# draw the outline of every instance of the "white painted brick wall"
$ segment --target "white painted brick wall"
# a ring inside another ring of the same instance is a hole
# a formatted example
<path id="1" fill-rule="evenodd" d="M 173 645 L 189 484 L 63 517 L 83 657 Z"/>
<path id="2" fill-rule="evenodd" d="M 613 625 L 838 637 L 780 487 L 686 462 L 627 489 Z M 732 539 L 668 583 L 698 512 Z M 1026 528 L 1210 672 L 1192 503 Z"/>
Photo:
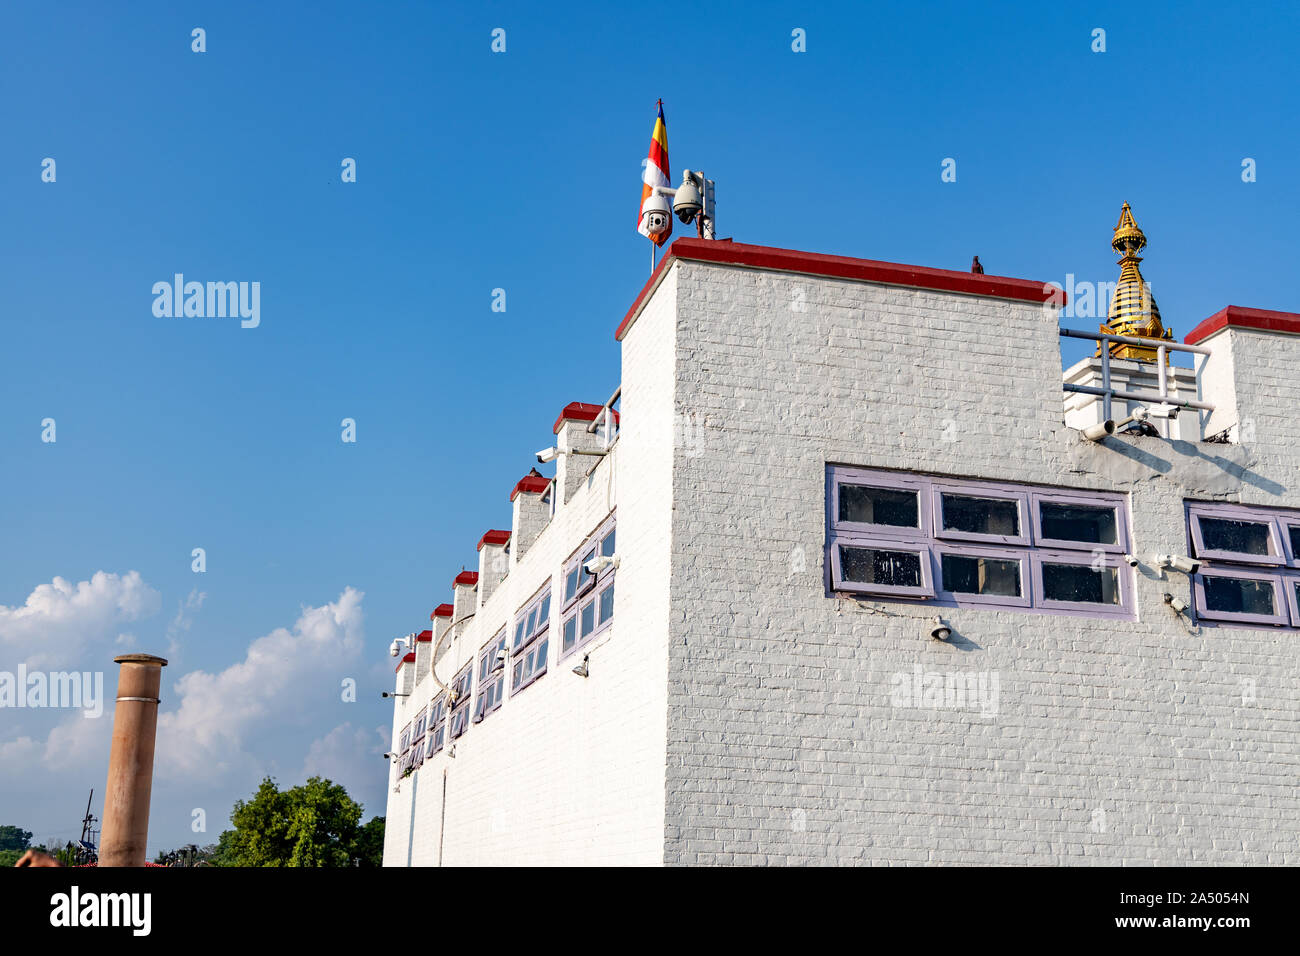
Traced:
<path id="1" fill-rule="evenodd" d="M 549 672 L 456 741 L 456 754 L 431 757 L 418 772 L 412 863 L 435 866 L 443 830 L 443 865 L 658 864 L 663 860 L 665 807 L 667 632 L 671 498 L 674 317 L 671 275 L 664 295 L 642 316 L 638 338 L 624 350 L 622 431 L 612 459 L 603 460 L 521 557 L 473 619 L 464 624 L 436 667 L 446 682 L 551 578 L 553 591 Z M 582 654 L 560 660 L 561 565 L 614 508 L 618 509 L 617 538 L 621 562 L 616 578 L 615 619 L 609 631 L 589 648 L 591 677 L 583 679 L 570 672 Z M 385 865 L 406 865 L 413 778 L 389 796 Z M 422 695 L 398 707 L 397 729 L 434 696 L 433 681 L 423 681 Z M 442 776 L 446 773 L 446 813 L 443 825 Z M 503 526 L 485 514 L 483 526 Z M 539 417 L 539 432 L 552 424 Z M 597 459 L 582 458 L 583 471 Z M 514 476 L 500 476 L 504 488 Z"/>
<path id="2" fill-rule="evenodd" d="M 1057 324 L 1039 308 L 1008 301 L 679 261 L 675 288 L 660 288 L 652 304 L 677 293 L 677 413 L 702 424 L 674 453 L 666 839 L 665 860 L 675 863 L 1300 863 L 1300 672 L 1296 634 L 1233 628 L 1187 633 L 1160 600 L 1166 589 L 1188 600 L 1187 579 L 1137 577 L 1138 623 L 968 609 L 943 611 L 962 640 L 946 645 L 920 636 L 932 611 L 915 605 L 845 601 L 826 596 L 823 581 L 825 465 L 829 462 L 1127 492 L 1138 553 L 1186 551 L 1185 496 L 1297 506 L 1296 339 L 1251 346 L 1249 372 L 1235 355 L 1241 413 L 1256 419 L 1257 445 L 1211 445 L 1139 437 L 1093 446 L 1063 426 Z M 986 719 L 968 712 L 892 708 L 891 677 L 918 664 L 926 671 L 996 671 L 1000 677 L 999 713 Z M 1243 704 L 1243 679 L 1256 680 L 1256 702 Z M 636 347 L 644 315 L 624 346 Z M 791 311 L 800 289 L 807 311 Z"/>

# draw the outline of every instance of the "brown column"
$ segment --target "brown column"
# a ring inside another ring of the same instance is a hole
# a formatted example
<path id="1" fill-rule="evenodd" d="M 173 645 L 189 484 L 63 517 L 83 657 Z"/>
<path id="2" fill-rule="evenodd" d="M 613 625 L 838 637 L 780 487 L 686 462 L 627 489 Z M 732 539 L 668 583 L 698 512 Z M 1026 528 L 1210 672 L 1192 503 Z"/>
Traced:
<path id="1" fill-rule="evenodd" d="M 103 813 L 99 867 L 142 867 L 145 863 L 161 673 L 166 660 L 152 655 L 129 654 L 114 659 L 120 666 L 108 776 Z"/>

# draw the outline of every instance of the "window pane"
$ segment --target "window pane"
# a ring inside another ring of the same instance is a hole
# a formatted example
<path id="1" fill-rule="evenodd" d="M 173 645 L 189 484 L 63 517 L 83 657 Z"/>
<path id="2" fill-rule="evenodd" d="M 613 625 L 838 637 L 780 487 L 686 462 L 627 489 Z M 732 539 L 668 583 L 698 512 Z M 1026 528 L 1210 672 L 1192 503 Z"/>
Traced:
<path id="1" fill-rule="evenodd" d="M 1042 570 L 1044 597 L 1050 600 L 1119 605 L 1119 589 L 1117 569 L 1112 567 L 1093 568 L 1088 565 L 1044 564 Z"/>
<path id="2" fill-rule="evenodd" d="M 943 589 L 950 592 L 1021 597 L 1020 561 L 961 555 L 943 554 L 941 565 Z"/>
<path id="3" fill-rule="evenodd" d="M 961 532 L 994 535 L 1019 536 L 1020 532 L 1018 500 L 983 498 L 944 493 L 941 496 L 943 529 Z"/>
<path id="4" fill-rule="evenodd" d="M 918 587 L 922 586 L 921 557 L 919 553 L 840 545 L 841 572 L 845 581 L 903 587 Z"/>
<path id="5" fill-rule="evenodd" d="M 536 668 L 539 673 L 546 669 L 549 646 L 549 639 L 540 641 L 537 652 Z"/>
<path id="6" fill-rule="evenodd" d="M 517 625 L 514 642 L 514 647 L 517 648 L 522 644 L 525 628 L 525 621 L 522 617 Z"/>
<path id="7" fill-rule="evenodd" d="M 580 566 L 573 568 L 566 577 L 564 597 L 566 602 L 573 598 L 576 593 L 579 575 L 581 570 Z"/>
<path id="8" fill-rule="evenodd" d="M 1292 554 L 1300 561 L 1300 525 L 1293 525 L 1289 527 L 1289 534 Z"/>
<path id="9" fill-rule="evenodd" d="M 1205 576 L 1203 580 L 1207 610 L 1272 616 L 1276 613 L 1274 601 L 1274 588 L 1271 582 L 1266 580 Z"/>
<path id="10" fill-rule="evenodd" d="M 531 636 L 535 630 L 537 615 L 537 611 L 535 608 L 530 614 L 528 618 L 526 632 L 525 631 L 526 636 Z"/>
<path id="11" fill-rule="evenodd" d="M 515 663 L 513 670 L 512 686 L 519 687 L 522 680 L 522 676 L 523 658 L 518 658 Z"/>
<path id="12" fill-rule="evenodd" d="M 1271 555 L 1269 525 L 1265 523 L 1241 520 L 1200 516 L 1198 520 L 1204 545 L 1207 550 L 1229 551 L 1254 555 Z"/>
<path id="13" fill-rule="evenodd" d="M 1116 511 L 1114 507 L 1041 502 L 1040 507 L 1040 523 L 1043 538 L 1103 544 L 1118 544 Z"/>
<path id="14" fill-rule="evenodd" d="M 841 484 L 839 488 L 839 520 L 862 523 L 915 528 L 919 527 L 919 516 L 918 493 L 913 490 L 878 488 L 859 485 Z"/>
<path id="15" fill-rule="evenodd" d="M 595 602 L 593 601 L 586 604 L 581 611 L 581 634 L 584 638 L 594 630 L 595 618 Z"/>
<path id="16" fill-rule="evenodd" d="M 602 591 L 600 597 L 600 621 L 602 624 L 607 621 L 612 617 L 614 602 L 614 588 L 612 584 L 611 586 Z"/>
<path id="17" fill-rule="evenodd" d="M 538 627 L 543 628 L 547 626 L 549 622 L 550 606 L 550 594 L 548 593 L 543 599 L 540 608 L 538 618 Z"/>
<path id="18" fill-rule="evenodd" d="M 571 617 L 564 623 L 563 632 L 563 641 L 562 648 L 566 651 L 573 647 L 576 639 L 576 617 Z"/>
<path id="19" fill-rule="evenodd" d="M 615 532 L 612 531 L 601 541 L 600 552 L 603 556 L 613 556 L 615 552 Z"/>

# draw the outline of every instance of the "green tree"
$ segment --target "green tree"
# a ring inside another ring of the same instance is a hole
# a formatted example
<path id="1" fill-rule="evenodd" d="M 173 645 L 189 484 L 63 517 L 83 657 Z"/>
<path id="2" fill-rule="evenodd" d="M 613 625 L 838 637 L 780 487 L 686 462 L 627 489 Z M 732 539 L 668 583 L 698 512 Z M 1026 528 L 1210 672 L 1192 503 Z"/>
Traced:
<path id="1" fill-rule="evenodd" d="M 383 818 L 375 818 L 361 827 L 362 807 L 350 798 L 343 787 L 320 777 L 309 778 L 306 784 L 281 791 L 270 777 L 264 779 L 251 799 L 237 801 L 231 815 L 233 829 L 222 833 L 210 860 L 213 865 L 277 867 L 334 867 L 379 865 L 382 852 Z"/>
<path id="2" fill-rule="evenodd" d="M 0 850 L 0 868 L 12 868 L 23 854 L 25 850 L 10 849 Z"/>
<path id="3" fill-rule="evenodd" d="M 32 835 L 31 831 L 27 831 L 15 826 L 0 826 L 0 850 L 16 850 L 22 852 L 29 848 Z"/>

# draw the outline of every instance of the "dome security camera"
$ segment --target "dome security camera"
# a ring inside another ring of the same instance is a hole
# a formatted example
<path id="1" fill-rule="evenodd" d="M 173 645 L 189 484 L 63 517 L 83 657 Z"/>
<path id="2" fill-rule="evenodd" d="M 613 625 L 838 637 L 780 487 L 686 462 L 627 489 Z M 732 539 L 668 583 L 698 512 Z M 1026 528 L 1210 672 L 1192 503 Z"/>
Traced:
<path id="1" fill-rule="evenodd" d="M 400 653 L 400 643 L 398 640 L 394 640 L 390 645 L 390 657 L 397 658 Z"/>
<path id="2" fill-rule="evenodd" d="M 667 199 L 655 191 L 645 201 L 642 212 L 642 221 L 650 238 L 655 239 L 667 235 L 671 230 L 670 208 Z"/>
<path id="3" fill-rule="evenodd" d="M 1187 610 L 1188 604 L 1180 599 L 1166 592 L 1163 596 L 1165 603 L 1169 605 L 1175 612 L 1180 614 Z"/>
<path id="4" fill-rule="evenodd" d="M 947 641 L 951 636 L 951 628 L 944 624 L 941 618 L 936 616 L 933 620 L 933 625 L 928 632 L 929 636 L 933 639 L 941 641 Z"/>
<path id="5" fill-rule="evenodd" d="M 701 210 L 703 205 L 700 192 L 695 183 L 693 175 L 690 170 L 685 170 L 683 180 L 674 197 L 673 210 L 682 223 L 690 223 Z"/>

